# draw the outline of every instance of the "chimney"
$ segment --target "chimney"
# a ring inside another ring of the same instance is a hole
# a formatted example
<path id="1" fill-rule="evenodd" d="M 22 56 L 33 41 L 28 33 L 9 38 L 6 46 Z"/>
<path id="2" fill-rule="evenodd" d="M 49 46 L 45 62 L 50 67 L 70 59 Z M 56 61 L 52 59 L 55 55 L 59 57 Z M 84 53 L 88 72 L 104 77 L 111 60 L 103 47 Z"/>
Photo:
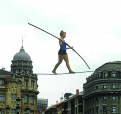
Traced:
<path id="1" fill-rule="evenodd" d="M 2 70 L 5 70 L 4 66 L 3 68 L 2 66 Z"/>
<path id="2" fill-rule="evenodd" d="M 76 94 L 79 94 L 79 89 L 76 89 Z"/>
<path id="3" fill-rule="evenodd" d="M 63 102 L 63 97 L 61 97 L 60 100 L 60 102 Z"/>
<path id="4" fill-rule="evenodd" d="M 58 104 L 58 101 L 56 101 L 56 104 Z"/>

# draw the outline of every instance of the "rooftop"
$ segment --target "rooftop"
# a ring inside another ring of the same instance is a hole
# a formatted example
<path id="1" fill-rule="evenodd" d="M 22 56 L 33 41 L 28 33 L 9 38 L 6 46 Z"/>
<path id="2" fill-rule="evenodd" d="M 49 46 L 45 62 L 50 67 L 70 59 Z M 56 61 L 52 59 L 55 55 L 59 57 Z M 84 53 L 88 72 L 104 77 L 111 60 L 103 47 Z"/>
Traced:
<path id="1" fill-rule="evenodd" d="M 50 107 L 56 107 L 62 103 L 61 101 L 60 103 L 58 103 Z"/>
<path id="2" fill-rule="evenodd" d="M 23 48 L 23 46 L 22 46 L 19 52 L 14 55 L 13 60 L 14 61 L 23 60 L 27 61 L 31 61 L 31 58 L 28 53 L 27 54 Z"/>
<path id="3" fill-rule="evenodd" d="M 0 69 L 0 75 L 9 75 L 9 71 L 7 71 L 3 68 L 4 69 Z"/>
<path id="4" fill-rule="evenodd" d="M 94 73 L 96 73 L 102 71 L 121 71 L 121 61 L 116 61 L 112 62 L 109 62 L 104 64 L 98 68 L 96 69 Z"/>

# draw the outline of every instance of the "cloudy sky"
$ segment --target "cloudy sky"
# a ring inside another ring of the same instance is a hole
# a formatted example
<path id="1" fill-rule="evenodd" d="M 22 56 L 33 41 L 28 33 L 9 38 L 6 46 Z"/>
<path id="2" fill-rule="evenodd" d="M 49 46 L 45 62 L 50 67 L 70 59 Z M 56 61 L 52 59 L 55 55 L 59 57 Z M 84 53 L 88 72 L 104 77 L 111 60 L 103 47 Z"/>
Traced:
<path id="1" fill-rule="evenodd" d="M 30 0 L 0 0 L 0 50 L 1 54 L 0 59 L 0 68 L 5 67 L 9 72 L 12 58 L 20 49 L 22 45 L 22 35 L 24 40 L 23 46 L 25 50 L 30 56 L 33 62 L 33 69 L 34 73 L 51 73 L 51 72 L 58 60 L 58 53 L 59 47 L 58 40 L 51 36 L 27 24 L 31 23 L 53 34 L 58 37 L 61 30 L 63 30 L 67 32 L 66 42 L 74 48 L 87 62 L 91 69 L 89 70 L 88 68 L 82 60 L 76 53 L 71 50 L 67 51 L 69 58 L 70 63 L 72 70 L 76 72 L 87 71 L 93 71 L 104 63 L 112 61 L 120 61 L 121 59 L 121 13 L 121 1 L 119 0 Z M 49 100 L 49 105 L 55 104 L 57 100 L 60 101 L 60 97 L 65 93 L 69 92 L 76 93 L 76 89 L 79 89 L 79 91 L 83 91 L 83 85 L 86 81 L 86 77 L 90 76 L 92 73 L 81 73 L 83 74 L 55 75 L 38 75 L 38 81 L 40 94 L 37 96 L 40 98 L 45 98 Z M 57 73 L 69 72 L 64 61 L 57 70 Z"/>

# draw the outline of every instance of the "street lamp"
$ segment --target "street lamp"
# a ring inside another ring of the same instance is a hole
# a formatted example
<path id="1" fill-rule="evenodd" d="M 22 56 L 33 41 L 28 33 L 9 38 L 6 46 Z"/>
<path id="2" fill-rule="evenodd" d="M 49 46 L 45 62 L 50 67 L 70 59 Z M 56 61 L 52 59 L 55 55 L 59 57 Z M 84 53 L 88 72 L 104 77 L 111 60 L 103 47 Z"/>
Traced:
<path id="1" fill-rule="evenodd" d="M 10 110 L 10 108 L 8 104 L 6 108 L 6 113 L 9 114 Z"/>
<path id="2" fill-rule="evenodd" d="M 26 108 L 26 113 L 29 114 L 30 112 L 30 107 L 28 105 Z"/>
<path id="3" fill-rule="evenodd" d="M 16 114 L 19 114 L 21 106 L 20 108 L 19 104 L 20 106 L 20 100 L 22 100 L 18 97 L 16 100 L 16 105 L 17 103 L 16 110 Z"/>
<path id="4" fill-rule="evenodd" d="M 16 106 L 16 114 L 19 114 L 21 106 L 20 108 L 20 106 Z"/>
<path id="5" fill-rule="evenodd" d="M 3 107 L 2 112 L 4 114 L 4 109 Z"/>

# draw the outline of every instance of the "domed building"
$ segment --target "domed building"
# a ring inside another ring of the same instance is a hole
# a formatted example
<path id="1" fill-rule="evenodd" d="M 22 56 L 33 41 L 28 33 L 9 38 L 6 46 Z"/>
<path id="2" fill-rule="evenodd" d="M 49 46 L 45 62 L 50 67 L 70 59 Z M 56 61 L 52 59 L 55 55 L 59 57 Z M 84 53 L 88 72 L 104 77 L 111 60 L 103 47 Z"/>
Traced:
<path id="1" fill-rule="evenodd" d="M 19 74 L 23 73 L 28 74 L 32 74 L 33 76 L 33 71 L 32 70 L 33 66 L 32 65 L 32 61 L 29 55 L 30 54 L 27 54 L 23 48 L 23 46 L 22 46 L 19 52 L 14 55 L 11 66 L 11 72 L 9 73 L 13 74 L 14 73 Z"/>
<path id="2" fill-rule="evenodd" d="M 85 80 L 87 80 L 85 84 L 83 85 L 83 89 L 84 93 L 83 98 L 84 114 L 121 114 L 121 61 L 117 61 L 113 62 L 110 62 L 106 63 L 95 70 L 95 72 L 90 76 Z"/>
<path id="3" fill-rule="evenodd" d="M 25 51 L 22 46 L 19 52 L 14 55 L 11 66 L 11 71 L 6 75 L 0 74 L 0 78 L 3 77 L 2 80 L 5 83 L 1 84 L 0 85 L 0 114 L 17 114 L 15 113 L 22 114 L 36 114 L 37 112 L 37 96 L 39 93 L 39 91 L 37 91 L 38 86 L 37 83 L 37 75 L 33 73 L 33 67 L 31 57 Z"/>

